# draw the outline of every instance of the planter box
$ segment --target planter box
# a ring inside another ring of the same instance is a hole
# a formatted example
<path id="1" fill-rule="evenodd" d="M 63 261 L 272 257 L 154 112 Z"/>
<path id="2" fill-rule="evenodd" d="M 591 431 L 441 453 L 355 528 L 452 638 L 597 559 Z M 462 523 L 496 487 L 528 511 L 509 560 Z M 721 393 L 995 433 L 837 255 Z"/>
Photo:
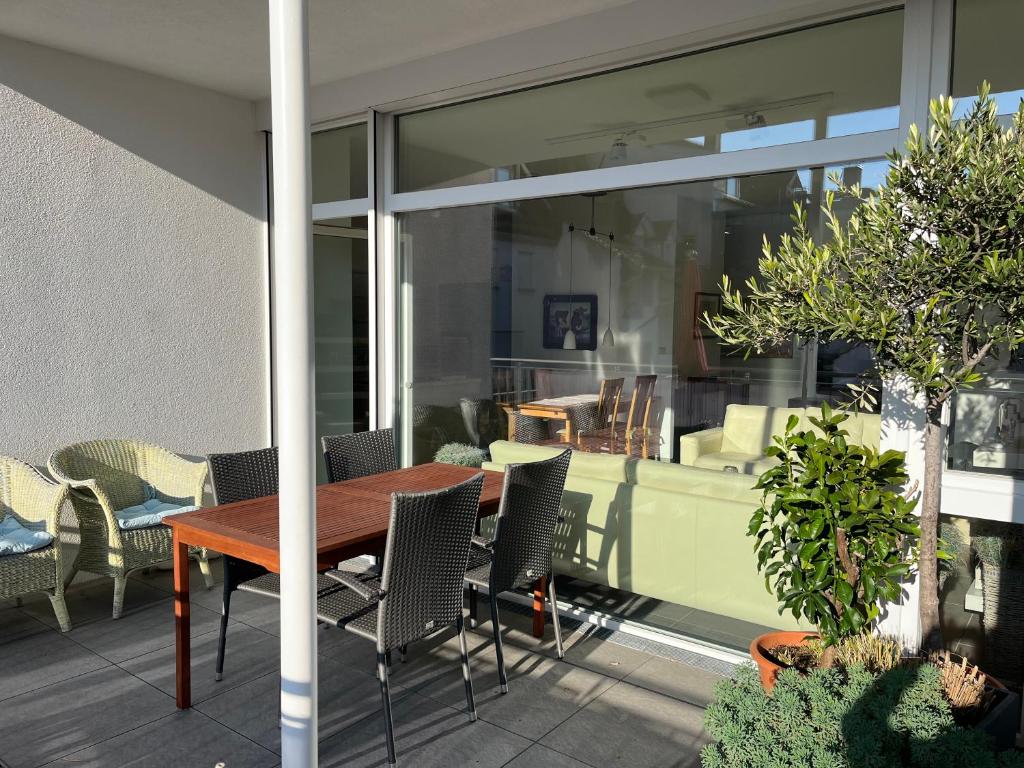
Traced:
<path id="1" fill-rule="evenodd" d="M 997 700 L 986 716 L 975 726 L 976 730 L 982 731 L 990 735 L 996 749 L 1000 751 L 1015 748 L 1017 728 L 1020 721 L 1020 696 L 1015 692 L 999 687 L 995 692 Z"/>

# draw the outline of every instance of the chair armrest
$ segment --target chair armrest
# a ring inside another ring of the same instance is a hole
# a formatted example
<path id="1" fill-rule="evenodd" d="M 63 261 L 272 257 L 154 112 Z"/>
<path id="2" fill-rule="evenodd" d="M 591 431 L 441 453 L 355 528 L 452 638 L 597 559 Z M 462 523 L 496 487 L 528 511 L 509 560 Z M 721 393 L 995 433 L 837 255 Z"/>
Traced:
<path id="1" fill-rule="evenodd" d="M 46 477 L 32 466 L 16 461 L 10 461 L 6 466 L 10 487 L 10 505 L 15 516 L 27 522 L 38 523 L 45 523 L 47 531 L 56 538 L 59 534 L 59 514 L 68 492 L 68 484 L 61 482 L 55 482 Z"/>
<path id="2" fill-rule="evenodd" d="M 478 535 L 472 535 L 472 545 L 485 550 L 492 551 L 495 543 L 494 540 Z"/>
<path id="3" fill-rule="evenodd" d="M 693 465 L 698 458 L 704 455 L 721 452 L 724 430 L 721 426 L 680 436 L 680 463 L 684 465 Z"/>
<path id="4" fill-rule="evenodd" d="M 385 596 L 385 591 L 372 585 L 360 581 L 356 575 L 347 572 L 335 570 L 329 570 L 325 575 L 350 589 L 361 597 L 369 602 L 377 602 Z"/>
<path id="5" fill-rule="evenodd" d="M 153 446 L 149 449 L 157 454 L 151 458 L 146 476 L 142 478 L 152 486 L 163 499 L 180 503 L 191 498 L 191 503 L 199 507 L 203 504 L 204 489 L 208 473 L 208 463 L 204 461 L 198 462 L 189 460 L 164 449 Z"/>

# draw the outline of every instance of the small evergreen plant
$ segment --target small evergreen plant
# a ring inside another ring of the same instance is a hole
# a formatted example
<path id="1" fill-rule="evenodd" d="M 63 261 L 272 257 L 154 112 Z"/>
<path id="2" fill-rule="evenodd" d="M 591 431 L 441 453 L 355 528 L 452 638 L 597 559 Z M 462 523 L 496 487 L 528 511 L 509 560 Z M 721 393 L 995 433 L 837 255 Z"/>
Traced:
<path id="1" fill-rule="evenodd" d="M 434 462 L 479 468 L 487 458 L 486 452 L 482 449 L 471 445 L 460 443 L 449 443 L 442 446 L 436 453 L 434 457 Z"/>
<path id="2" fill-rule="evenodd" d="M 931 664 L 899 666 L 876 675 L 857 665 L 849 669 L 816 669 L 805 675 L 789 669 L 781 672 L 771 695 L 766 695 L 755 669 L 747 665 L 739 668 L 734 678 L 717 684 L 715 700 L 705 712 L 705 728 L 714 741 L 702 749 L 703 768 L 895 768 L 902 766 L 910 768 L 1024 768 L 1024 756 L 1014 750 L 995 754 L 985 733 L 957 726 L 941 687 L 941 671 Z"/>

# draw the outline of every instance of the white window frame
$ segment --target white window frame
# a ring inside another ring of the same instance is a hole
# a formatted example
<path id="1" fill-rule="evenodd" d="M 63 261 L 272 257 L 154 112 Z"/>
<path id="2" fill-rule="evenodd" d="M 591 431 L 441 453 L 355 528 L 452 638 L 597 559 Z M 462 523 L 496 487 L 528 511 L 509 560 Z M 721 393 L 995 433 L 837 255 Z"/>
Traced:
<path id="1" fill-rule="evenodd" d="M 367 150 L 368 160 L 367 169 L 368 193 L 367 197 L 311 204 L 311 215 L 314 235 L 324 233 L 323 223 L 328 220 L 343 218 L 367 217 L 367 232 L 364 236 L 354 231 L 346 236 L 367 239 L 368 277 L 368 319 L 369 339 L 376 339 L 380 323 L 377 313 L 377 302 L 375 293 L 378 283 L 376 272 L 378 260 L 378 254 L 373 201 L 376 157 L 377 146 L 374 141 L 374 114 L 371 110 L 367 115 L 356 116 L 319 123 L 311 128 L 313 134 L 346 127 L 365 125 L 367 132 Z M 375 342 L 369 344 L 369 427 L 374 430 L 378 425 L 377 388 L 381 371 Z M 341 234 L 338 228 L 332 226 L 330 234 Z"/>

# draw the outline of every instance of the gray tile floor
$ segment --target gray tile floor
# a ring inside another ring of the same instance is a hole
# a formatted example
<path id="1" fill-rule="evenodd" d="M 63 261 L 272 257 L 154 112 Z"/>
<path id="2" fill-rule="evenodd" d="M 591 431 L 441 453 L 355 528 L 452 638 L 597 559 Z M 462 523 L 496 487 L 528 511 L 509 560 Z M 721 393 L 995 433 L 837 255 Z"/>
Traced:
<path id="1" fill-rule="evenodd" d="M 111 582 L 102 579 L 74 585 L 67 600 L 75 628 L 65 636 L 56 631 L 48 600 L 32 598 L 20 605 L 0 602 L 0 767 L 32 768 L 36 766 L 246 768 L 280 765 L 280 740 L 277 725 L 277 604 L 239 592 L 234 596 L 224 681 L 213 682 L 220 590 L 203 591 L 198 573 L 193 576 L 192 632 L 194 709 L 180 713 L 174 706 L 173 613 L 169 572 L 157 571 L 131 578 L 122 620 L 110 621 Z M 444 633 L 411 648 L 407 661 L 393 666 L 393 698 L 400 764 L 407 766 L 509 766 L 513 768 L 597 768 L 699 765 L 703 711 L 719 674 L 663 655 L 622 644 L 591 627 L 568 628 L 566 660 L 557 661 L 550 626 L 543 641 L 529 635 L 529 617 L 510 608 L 502 613 L 511 692 L 499 694 L 489 622 L 469 634 L 479 721 L 470 725 L 465 715 L 456 639 Z M 377 688 L 371 643 L 338 630 L 320 629 L 320 761 L 322 766 L 378 766 L 385 758 Z"/>

